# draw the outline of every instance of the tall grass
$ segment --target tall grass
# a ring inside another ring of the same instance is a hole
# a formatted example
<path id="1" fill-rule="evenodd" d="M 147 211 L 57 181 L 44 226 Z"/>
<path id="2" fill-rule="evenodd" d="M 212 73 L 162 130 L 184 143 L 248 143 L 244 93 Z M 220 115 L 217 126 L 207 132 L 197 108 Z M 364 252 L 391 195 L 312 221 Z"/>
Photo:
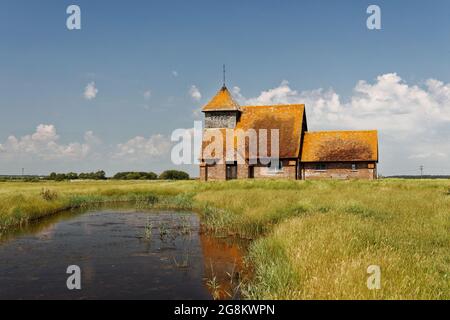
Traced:
<path id="1" fill-rule="evenodd" d="M 114 201 L 133 201 L 137 206 L 198 211 L 206 228 L 219 234 L 231 234 L 254 239 L 246 259 L 254 271 L 254 276 L 244 288 L 248 298 L 270 299 L 450 299 L 450 180 L 401 180 L 370 181 L 259 181 L 255 180 L 203 183 L 195 181 L 171 182 L 128 182 L 26 183 L 0 183 L 0 226 L 4 229 L 69 208 Z M 365 272 L 370 264 L 381 266 L 382 290 L 369 290 L 365 284 L 369 275 Z M 44 188 L 58 195 L 47 199 L 40 194 Z"/>

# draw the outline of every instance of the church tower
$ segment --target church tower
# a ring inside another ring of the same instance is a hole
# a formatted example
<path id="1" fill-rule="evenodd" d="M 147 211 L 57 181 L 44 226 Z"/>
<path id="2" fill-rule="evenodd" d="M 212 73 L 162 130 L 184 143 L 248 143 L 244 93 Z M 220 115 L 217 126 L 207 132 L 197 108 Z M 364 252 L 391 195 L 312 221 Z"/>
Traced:
<path id="1" fill-rule="evenodd" d="M 241 111 L 240 110 L 240 106 L 233 99 L 230 93 L 225 85 L 219 90 L 219 91 L 212 99 L 211 101 L 202 108 L 202 112 L 204 112 L 205 116 L 205 128 L 225 128 L 234 129 L 239 119 Z"/>

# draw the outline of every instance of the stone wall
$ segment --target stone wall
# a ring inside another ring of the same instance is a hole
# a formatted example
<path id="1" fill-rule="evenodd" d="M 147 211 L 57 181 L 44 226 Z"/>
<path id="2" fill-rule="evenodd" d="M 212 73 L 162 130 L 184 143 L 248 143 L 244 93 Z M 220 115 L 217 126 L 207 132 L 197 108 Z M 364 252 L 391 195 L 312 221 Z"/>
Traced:
<path id="1" fill-rule="evenodd" d="M 233 111 L 229 111 L 227 112 L 205 112 L 205 128 L 228 128 L 232 129 L 236 127 L 237 117 L 237 112 Z"/>
<path id="2" fill-rule="evenodd" d="M 356 164 L 356 168 L 354 171 L 352 168 L 352 163 L 326 163 L 325 166 L 326 166 L 324 170 L 319 170 L 316 163 L 303 163 L 301 173 L 302 179 L 308 180 L 321 179 L 366 179 L 371 180 L 377 178 L 376 163 L 372 162 L 358 162 L 354 164 Z"/>

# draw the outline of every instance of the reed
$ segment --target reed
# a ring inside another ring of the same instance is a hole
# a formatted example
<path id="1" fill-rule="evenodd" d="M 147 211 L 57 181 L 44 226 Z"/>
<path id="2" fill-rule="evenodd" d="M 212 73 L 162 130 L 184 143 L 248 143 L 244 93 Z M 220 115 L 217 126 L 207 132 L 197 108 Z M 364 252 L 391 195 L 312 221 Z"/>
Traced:
<path id="1" fill-rule="evenodd" d="M 203 183 L 198 181 L 156 182 L 128 181 L 52 182 L 29 183 L 19 182 L 0 182 L 0 232 L 67 209 L 111 202 L 132 202 L 138 207 L 169 209 L 192 210 L 200 214 L 204 228 L 217 233 L 254 239 L 249 250 L 247 261 L 254 271 L 254 275 L 250 281 L 241 286 L 247 298 L 268 299 L 450 299 L 450 180 L 411 180 L 391 179 L 374 181 L 291 181 L 253 180 Z M 382 290 L 369 290 L 366 285 L 368 265 L 380 265 L 382 272 Z"/>

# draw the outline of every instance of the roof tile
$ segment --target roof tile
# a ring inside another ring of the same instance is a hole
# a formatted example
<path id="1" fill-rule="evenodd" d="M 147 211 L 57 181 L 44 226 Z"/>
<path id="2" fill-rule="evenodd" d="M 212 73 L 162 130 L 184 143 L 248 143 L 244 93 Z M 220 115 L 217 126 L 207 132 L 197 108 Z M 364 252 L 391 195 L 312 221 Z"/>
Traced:
<path id="1" fill-rule="evenodd" d="M 376 130 L 370 131 L 328 131 L 306 132 L 304 136 L 303 146 L 301 162 L 330 162 L 353 161 L 378 161 L 378 135 Z"/>
<path id="2" fill-rule="evenodd" d="M 239 150 L 237 135 L 238 129 L 247 132 L 251 129 L 255 130 L 258 137 L 258 145 L 259 141 L 260 129 L 267 129 L 267 153 L 260 150 L 258 146 L 257 157 L 264 156 L 270 157 L 271 135 L 270 129 L 279 129 L 279 158 L 299 158 L 305 107 L 299 104 L 295 105 L 255 106 L 241 106 L 242 113 L 235 129 L 228 129 L 233 130 L 234 136 L 234 152 Z M 209 144 L 213 143 L 212 135 L 219 134 L 223 135 L 223 151 L 222 155 L 225 156 L 226 140 L 226 129 L 218 128 L 214 129 L 204 129 L 202 149 L 205 150 Z M 248 138 L 245 146 L 240 146 L 245 152 L 246 159 L 253 157 L 248 147 Z M 206 155 L 202 158 L 211 158 Z M 213 154 L 212 157 L 215 158 L 218 156 Z"/>
<path id="3" fill-rule="evenodd" d="M 240 110 L 239 104 L 234 101 L 230 93 L 224 85 L 219 91 L 211 100 L 211 101 L 202 108 L 202 111 L 236 111 Z"/>

